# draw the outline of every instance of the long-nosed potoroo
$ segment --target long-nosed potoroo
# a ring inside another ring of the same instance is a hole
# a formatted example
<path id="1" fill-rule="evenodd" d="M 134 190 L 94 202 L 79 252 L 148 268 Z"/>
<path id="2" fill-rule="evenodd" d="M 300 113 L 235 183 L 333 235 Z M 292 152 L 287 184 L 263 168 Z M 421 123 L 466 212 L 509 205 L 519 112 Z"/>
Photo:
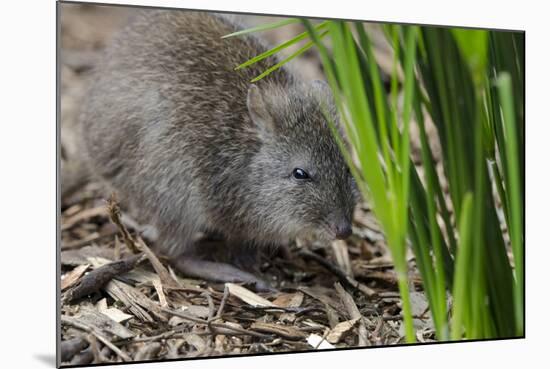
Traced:
<path id="1" fill-rule="evenodd" d="M 155 249 L 168 257 L 182 274 L 218 281 L 236 281 L 256 284 L 257 289 L 268 286 L 253 272 L 243 270 L 254 266 L 255 255 L 261 247 L 284 245 L 301 233 L 316 232 L 326 238 L 345 238 L 350 235 L 353 209 L 357 198 L 356 186 L 327 122 L 326 112 L 337 125 L 338 118 L 329 87 L 323 82 L 303 82 L 287 68 L 281 68 L 255 84 L 249 81 L 278 61 L 272 57 L 245 69 L 235 71 L 235 66 L 267 50 L 266 45 L 255 35 L 221 39 L 242 27 L 225 16 L 201 12 L 166 10 L 143 10 L 112 39 L 95 71 L 93 82 L 83 102 L 79 123 L 81 131 L 83 159 L 90 173 L 107 185 L 106 191 L 114 191 L 138 221 L 153 225 L 158 233 Z M 193 240 L 197 232 L 221 236 L 225 260 L 218 260 L 211 249 Z"/>

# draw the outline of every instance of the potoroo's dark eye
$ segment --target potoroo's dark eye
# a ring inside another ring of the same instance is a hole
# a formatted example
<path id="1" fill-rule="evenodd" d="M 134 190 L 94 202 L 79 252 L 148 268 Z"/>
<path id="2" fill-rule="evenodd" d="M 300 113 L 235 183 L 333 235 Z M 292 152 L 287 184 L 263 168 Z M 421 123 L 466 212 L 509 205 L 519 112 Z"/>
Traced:
<path id="1" fill-rule="evenodd" d="M 292 175 L 295 179 L 300 180 L 306 180 L 310 179 L 310 177 L 308 173 L 302 169 L 300 168 L 295 168 L 292 173 Z"/>

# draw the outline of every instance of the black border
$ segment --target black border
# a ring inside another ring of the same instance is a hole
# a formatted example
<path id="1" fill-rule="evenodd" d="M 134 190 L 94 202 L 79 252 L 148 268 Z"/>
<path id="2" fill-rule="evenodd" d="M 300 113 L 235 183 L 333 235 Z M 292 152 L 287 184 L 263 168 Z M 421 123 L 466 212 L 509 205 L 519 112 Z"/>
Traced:
<path id="1" fill-rule="evenodd" d="M 526 256 L 527 252 L 526 241 L 526 167 L 526 103 L 526 78 L 527 70 L 526 65 L 527 43 L 526 30 L 495 28 L 471 27 L 466 26 L 403 22 L 394 22 L 377 20 L 347 19 L 328 17 L 315 17 L 307 16 L 308 19 L 327 20 L 340 20 L 386 24 L 415 25 L 429 27 L 469 29 L 474 30 L 487 30 L 503 32 L 523 33 L 524 43 L 523 62 L 524 66 L 523 75 L 523 97 L 524 115 L 523 124 L 524 128 L 523 143 L 523 222 L 524 253 L 523 258 L 523 275 L 524 285 L 523 291 L 524 309 L 523 320 L 524 332 L 522 336 L 501 337 L 488 339 L 470 339 L 458 341 L 448 341 L 404 343 L 380 346 L 351 347 L 326 349 L 231 355 L 225 355 L 205 357 L 183 358 L 101 363 L 86 365 L 61 365 L 60 356 L 61 329 L 60 318 L 60 298 L 61 262 L 60 258 L 61 234 L 60 226 L 61 220 L 61 182 L 60 178 L 61 150 L 61 126 L 60 122 L 61 116 L 61 101 L 60 97 L 61 83 L 61 24 L 60 20 L 61 4 L 87 5 L 113 7 L 174 10 L 211 12 L 229 14 L 281 17 L 305 17 L 300 15 L 226 11 L 206 9 L 169 7 L 128 4 L 116 4 L 96 2 L 87 2 L 64 0 L 56 0 L 56 7 L 56 107 L 56 258 L 56 335 L 55 339 L 56 345 L 56 368 L 65 368 L 96 367 L 114 365 L 127 365 L 147 363 L 182 362 L 186 361 L 265 356 L 295 354 L 308 354 L 326 352 L 372 349 L 381 349 L 399 347 L 409 347 L 484 342 L 491 342 L 507 340 L 521 340 L 526 338 L 527 327 L 526 322 Z"/>

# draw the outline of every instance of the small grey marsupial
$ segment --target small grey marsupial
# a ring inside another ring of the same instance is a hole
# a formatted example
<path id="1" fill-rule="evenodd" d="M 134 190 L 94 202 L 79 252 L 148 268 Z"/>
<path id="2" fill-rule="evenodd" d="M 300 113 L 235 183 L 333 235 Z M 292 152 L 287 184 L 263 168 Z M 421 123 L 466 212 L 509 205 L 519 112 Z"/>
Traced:
<path id="1" fill-rule="evenodd" d="M 261 246 L 284 245 L 301 233 L 316 232 L 326 238 L 347 238 L 351 233 L 352 213 L 358 197 L 356 186 L 324 115 L 327 110 L 338 125 L 338 118 L 330 90 L 324 82 L 302 82 L 289 68 L 283 67 L 255 84 L 249 81 L 279 60 L 271 57 L 246 69 L 234 70 L 235 66 L 267 50 L 263 42 L 255 35 L 221 39 L 241 27 L 225 16 L 202 12 L 167 10 L 142 10 L 112 39 L 94 73 L 93 81 L 83 103 L 80 119 L 83 158 L 91 174 L 107 185 L 131 211 L 138 221 L 153 225 L 159 234 L 155 246 L 160 253 L 168 255 L 177 269 L 186 275 L 218 281 L 235 281 L 255 283 L 258 288 L 267 287 L 261 279 L 241 268 Z M 224 237 L 223 249 L 231 255 L 223 263 L 213 257 L 213 251 L 193 238 L 199 232 Z"/>

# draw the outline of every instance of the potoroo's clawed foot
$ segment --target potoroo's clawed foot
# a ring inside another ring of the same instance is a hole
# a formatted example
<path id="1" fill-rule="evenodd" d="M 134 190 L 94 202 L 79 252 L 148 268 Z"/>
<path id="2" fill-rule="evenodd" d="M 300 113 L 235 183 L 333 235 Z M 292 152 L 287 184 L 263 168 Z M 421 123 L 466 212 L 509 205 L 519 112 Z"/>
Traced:
<path id="1" fill-rule="evenodd" d="M 203 279 L 216 282 L 222 282 L 243 283 L 253 285 L 257 291 L 273 291 L 274 289 L 265 281 L 252 274 L 239 269 L 229 264 L 204 260 L 182 255 L 175 261 L 174 265 L 176 269 L 186 276 Z"/>

